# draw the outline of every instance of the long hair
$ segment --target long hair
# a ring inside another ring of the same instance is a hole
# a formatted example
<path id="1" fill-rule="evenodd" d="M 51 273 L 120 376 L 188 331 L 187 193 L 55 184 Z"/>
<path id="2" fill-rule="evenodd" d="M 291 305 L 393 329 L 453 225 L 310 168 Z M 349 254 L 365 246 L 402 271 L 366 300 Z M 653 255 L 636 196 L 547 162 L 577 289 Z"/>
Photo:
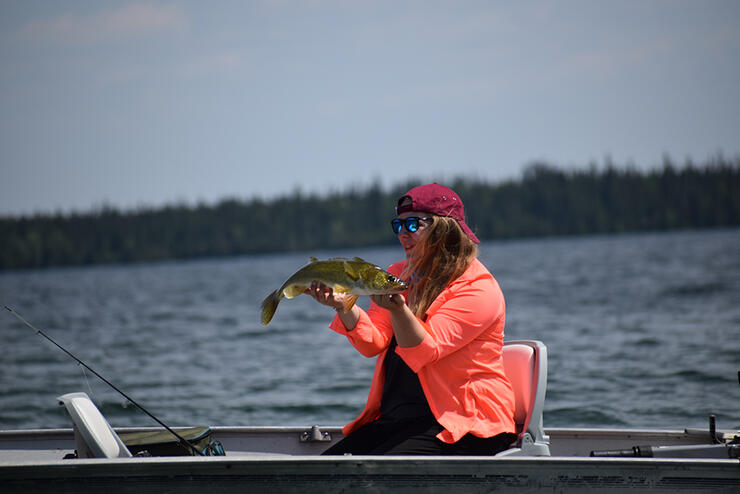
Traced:
<path id="1" fill-rule="evenodd" d="M 413 313 L 422 320 L 426 320 L 426 311 L 437 296 L 453 281 L 460 277 L 477 255 L 477 246 L 464 232 L 455 219 L 441 216 L 432 216 L 432 223 L 421 231 L 419 240 L 411 254 L 408 266 L 402 277 L 409 282 L 408 303 Z"/>

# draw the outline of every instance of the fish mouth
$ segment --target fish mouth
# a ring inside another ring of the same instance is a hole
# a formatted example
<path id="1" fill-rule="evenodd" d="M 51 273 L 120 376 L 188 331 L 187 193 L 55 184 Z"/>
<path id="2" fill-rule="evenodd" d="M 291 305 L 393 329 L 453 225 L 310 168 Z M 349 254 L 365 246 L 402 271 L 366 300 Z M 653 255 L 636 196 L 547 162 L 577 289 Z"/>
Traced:
<path id="1" fill-rule="evenodd" d="M 395 289 L 395 293 L 400 293 L 408 289 L 408 283 L 400 279 L 397 279 L 397 285 L 398 285 Z"/>
<path id="2" fill-rule="evenodd" d="M 406 283 L 401 281 L 396 284 L 396 286 L 390 287 L 386 293 L 395 294 L 401 293 L 406 290 L 408 289 L 408 287 Z"/>
<path id="3" fill-rule="evenodd" d="M 392 275 L 389 275 L 387 279 L 390 285 L 385 293 L 394 294 L 402 293 L 404 291 L 408 289 L 408 284 L 403 280 L 399 278 Z"/>

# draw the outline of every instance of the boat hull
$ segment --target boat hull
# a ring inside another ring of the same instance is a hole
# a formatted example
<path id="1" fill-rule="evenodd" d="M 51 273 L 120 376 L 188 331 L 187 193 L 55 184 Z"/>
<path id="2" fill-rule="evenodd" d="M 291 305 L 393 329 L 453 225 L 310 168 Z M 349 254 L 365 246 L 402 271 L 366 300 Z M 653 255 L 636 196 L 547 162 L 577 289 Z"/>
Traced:
<path id="1" fill-rule="evenodd" d="M 43 493 L 77 493 L 81 491 L 100 490 L 109 494 L 163 492 L 194 493 L 270 492 L 275 493 L 378 492 L 399 491 L 449 494 L 450 490 L 472 493 L 494 492 L 667 492 L 737 492 L 740 487 L 740 465 L 737 460 L 634 459 L 600 459 L 553 457 L 548 458 L 428 457 L 273 457 L 260 455 L 249 458 L 195 458 L 191 457 L 105 460 L 94 459 L 22 464 L 0 468 L 0 482 L 4 492 Z"/>
<path id="2" fill-rule="evenodd" d="M 227 457 L 143 457 L 104 459 L 60 459 L 75 448 L 72 430 L 0 431 L 0 484 L 2 492 L 31 493 L 97 491 L 114 494 L 233 492 L 307 493 L 318 492 L 417 492 L 449 494 L 450 490 L 469 493 L 505 492 L 691 492 L 734 493 L 740 491 L 740 459 L 656 458 L 610 458 L 588 457 L 589 450 L 625 448 L 635 444 L 672 445 L 695 444 L 703 434 L 684 431 L 570 429 L 548 429 L 553 457 L 439 457 L 317 456 L 330 442 L 305 440 L 305 430 L 298 428 L 241 428 L 213 427 L 214 436 L 225 445 Z M 326 438 L 337 440 L 341 434 L 337 428 L 323 428 Z"/>

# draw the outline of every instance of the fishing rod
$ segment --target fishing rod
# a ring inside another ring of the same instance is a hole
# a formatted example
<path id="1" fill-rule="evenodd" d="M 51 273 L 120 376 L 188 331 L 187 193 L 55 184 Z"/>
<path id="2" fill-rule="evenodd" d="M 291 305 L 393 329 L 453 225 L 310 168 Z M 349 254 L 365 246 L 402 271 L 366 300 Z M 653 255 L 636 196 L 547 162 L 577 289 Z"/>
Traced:
<path id="1" fill-rule="evenodd" d="M 181 436 L 159 419 L 117 387 L 80 359 L 59 344 L 50 337 L 27 321 L 10 307 L 4 306 L 8 311 L 27 326 L 45 338 L 95 375 L 147 415 L 150 417 L 172 434 L 185 449 L 195 452 L 197 456 L 204 456 L 204 453 L 200 451 L 192 444 Z"/>

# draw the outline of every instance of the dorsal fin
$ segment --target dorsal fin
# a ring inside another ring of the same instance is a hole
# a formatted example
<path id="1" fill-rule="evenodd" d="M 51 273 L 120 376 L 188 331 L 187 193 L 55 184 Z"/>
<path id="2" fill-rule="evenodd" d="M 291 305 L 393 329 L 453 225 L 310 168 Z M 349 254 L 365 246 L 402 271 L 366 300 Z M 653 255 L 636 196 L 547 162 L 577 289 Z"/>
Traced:
<path id="1" fill-rule="evenodd" d="M 316 262 L 319 260 L 316 257 L 312 256 L 310 256 L 310 262 Z"/>

